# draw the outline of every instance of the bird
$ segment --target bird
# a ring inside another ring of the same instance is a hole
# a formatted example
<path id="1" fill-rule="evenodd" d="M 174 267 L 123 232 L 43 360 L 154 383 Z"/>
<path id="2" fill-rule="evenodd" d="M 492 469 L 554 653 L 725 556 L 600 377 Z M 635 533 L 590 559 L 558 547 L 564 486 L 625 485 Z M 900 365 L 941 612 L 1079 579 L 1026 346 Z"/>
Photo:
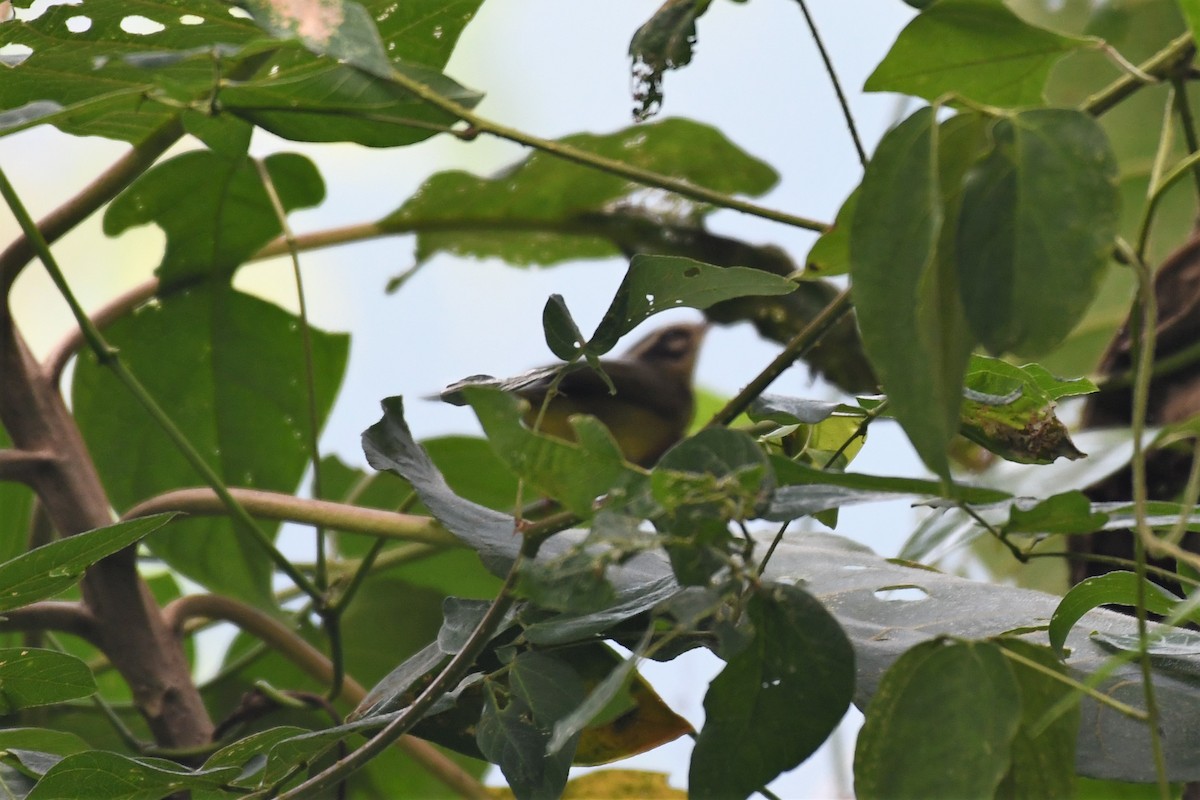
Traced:
<path id="1" fill-rule="evenodd" d="M 537 418 L 556 374 L 565 367 L 561 364 L 534 369 L 508 379 L 497 379 L 487 375 L 474 375 L 447 386 L 436 398 L 458 406 L 467 403 L 460 390 L 469 386 L 493 386 L 513 393 L 530 403 L 524 422 L 542 433 L 569 441 L 575 440 L 569 417 L 580 413 L 594 416 L 609 429 L 627 461 L 648 468 L 685 436 L 694 414 L 695 402 L 692 380 L 698 353 L 708 327 L 705 323 L 678 323 L 654 330 L 617 358 L 599 360 L 616 393 L 594 369 L 581 362 L 569 365 L 539 422 Z"/>

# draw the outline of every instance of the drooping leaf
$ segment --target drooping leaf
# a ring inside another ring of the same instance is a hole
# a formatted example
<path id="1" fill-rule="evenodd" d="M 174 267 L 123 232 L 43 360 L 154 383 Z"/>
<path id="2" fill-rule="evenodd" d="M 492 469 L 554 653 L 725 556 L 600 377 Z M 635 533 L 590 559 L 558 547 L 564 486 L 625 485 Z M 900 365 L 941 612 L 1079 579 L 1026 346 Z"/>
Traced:
<path id="1" fill-rule="evenodd" d="M 689 775 L 690 796 L 714 798 L 746 797 L 784 771 L 799 765 L 829 736 L 849 706 L 854 690 L 854 653 L 845 635 L 830 613 L 805 590 L 785 583 L 766 584 L 752 595 L 746 608 L 755 633 L 748 647 L 732 657 L 710 685 L 704 703 L 706 718 L 692 754 Z M 728 769 L 730 763 L 737 763 L 738 769 Z"/>
<path id="2" fill-rule="evenodd" d="M 979 103 L 1004 107 L 1042 105 L 1043 93 L 1049 71 L 1063 55 L 1088 45 L 1089 41 L 1062 35 L 1025 23 L 1003 4 L 992 0 L 943 0 L 930 4 L 903 30 L 886 57 L 866 81 L 866 91 L 889 91 L 920 96 L 931 102 L 951 93 Z"/>
<path id="3" fill-rule="evenodd" d="M 254 163 L 246 156 L 229 157 L 205 150 L 185 153 L 156 165 L 125 190 L 104 212 L 104 231 L 113 237 L 131 227 L 153 222 L 163 229 L 167 238 L 166 251 L 156 274 L 167 285 L 200 276 L 225 277 L 281 232 L 280 222 Z M 324 184 L 314 165 L 305 156 L 279 152 L 263 160 L 285 210 L 314 206 L 324 198 Z"/>
<path id="4" fill-rule="evenodd" d="M 441 251 L 477 257 L 498 257 L 516 265 L 558 263 L 566 260 L 615 256 L 621 252 L 603 232 L 591 229 L 590 215 L 641 201 L 656 206 L 653 195 L 646 199 L 643 187 L 624 178 L 598 172 L 537 151 L 523 161 L 489 179 L 458 171 L 439 173 L 429 178 L 409 200 L 378 223 L 385 231 L 418 233 L 417 257 L 420 262 Z M 684 119 L 669 119 L 604 135 L 578 134 L 562 138 L 561 143 L 727 193 L 761 195 L 774 185 L 778 176 L 767 164 L 745 153 L 714 128 Z M 712 209 L 706 206 L 674 198 L 664 214 L 667 218 L 690 219 Z"/>
<path id="5" fill-rule="evenodd" d="M 1084 533 L 1105 528 L 1109 520 L 1108 515 L 1096 510 L 1083 493 L 1077 490 L 1062 493 L 1032 502 L 1015 500 L 1010 508 L 1008 520 L 1000 527 L 1004 533 Z"/>
<path id="6" fill-rule="evenodd" d="M 514 694 L 506 696 L 489 684 L 485 684 L 485 702 L 476 733 L 476 738 L 480 751 L 492 762 L 498 765 L 518 800 L 556 797 L 560 795 L 567 779 L 573 747 L 568 746 L 549 756 L 545 748 L 550 734 L 532 720 L 532 711 L 523 699 Z"/>
<path id="7" fill-rule="evenodd" d="M 91 695 L 97 688 L 91 671 L 84 662 L 72 656 L 57 651 L 25 647 L 19 648 L 0 648 L 0 713 L 8 715 L 21 709 L 61 702 Z"/>
<path id="8" fill-rule="evenodd" d="M 34 549 L 0 565 L 0 611 L 14 609 L 61 593 L 81 579 L 85 570 L 94 563 L 139 541 L 171 520 L 173 515 L 161 514 L 119 523 L 59 540 Z"/>
<path id="9" fill-rule="evenodd" d="M 1090 115 L 1069 109 L 1034 109 L 996 120 L 990 127 L 991 150 L 972 169 L 966 179 L 956 245 L 958 270 L 966 316 L 974 335 L 993 353 L 1011 352 L 1034 356 L 1048 351 L 1060 342 L 1080 320 L 1099 288 L 1117 231 L 1119 206 L 1116 161 L 1103 130 Z"/>
<path id="10" fill-rule="evenodd" d="M 885 674 L 869 706 L 856 749 L 854 765 L 856 795 L 867 800 L 874 798 L 992 797 L 1009 769 L 1013 742 L 1021 720 L 1020 690 L 1011 668 L 997 645 L 980 642 L 951 642 L 937 639 L 916 646 L 900 657 Z"/>
<path id="11" fill-rule="evenodd" d="M 228 485 L 294 492 L 309 462 L 303 349 L 295 317 L 268 302 L 210 283 L 171 295 L 115 323 L 105 332 L 126 364 Z M 114 506 L 122 511 L 158 493 L 202 483 L 199 477 L 162 431 L 129 396 L 116 379 L 90 357 L 80 358 L 72 385 L 73 404 L 79 423 L 95 457 Z M 256 543 L 223 520 L 196 518 L 181 521 L 146 543 L 157 555 L 201 584 L 256 602 L 270 602 L 270 565 Z M 346 335 L 311 331 L 319 420 L 327 415 L 344 369 L 349 345 Z"/>
<path id="12" fill-rule="evenodd" d="M 972 115 L 960 115 L 938 126 L 932 108 L 917 112 L 885 136 L 867 168 L 860 190 L 851 231 L 850 253 L 855 302 L 864 347 L 891 401 L 894 414 L 926 465 L 944 479 L 950 477 L 946 448 L 959 426 L 962 379 L 973 342 L 963 314 L 953 256 L 953 235 L 957 216 L 955 199 L 960 181 L 978 146 L 983 124 Z"/>

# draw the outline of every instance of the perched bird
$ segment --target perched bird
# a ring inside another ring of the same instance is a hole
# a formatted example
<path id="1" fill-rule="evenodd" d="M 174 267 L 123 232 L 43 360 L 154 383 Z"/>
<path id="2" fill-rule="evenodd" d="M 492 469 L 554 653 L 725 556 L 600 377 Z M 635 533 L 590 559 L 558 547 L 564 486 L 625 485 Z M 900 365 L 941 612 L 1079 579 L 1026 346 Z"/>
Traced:
<path id="1" fill-rule="evenodd" d="M 595 416 L 609 429 L 628 461 L 648 468 L 668 449 L 684 437 L 694 412 L 692 377 L 699 349 L 707 329 L 707 324 L 677 324 L 655 330 L 616 359 L 602 359 L 600 363 L 616 390 L 614 395 L 602 377 L 584 363 L 573 364 L 562 379 L 539 424 L 540 432 L 568 440 L 575 438 L 568 419 L 577 413 Z M 483 375 L 472 376 L 447 387 L 437 397 L 458 406 L 466 403 L 460 390 L 471 385 L 494 386 L 511 392 L 530 402 L 525 422 L 532 428 L 559 366 L 539 368 L 505 380 Z"/>

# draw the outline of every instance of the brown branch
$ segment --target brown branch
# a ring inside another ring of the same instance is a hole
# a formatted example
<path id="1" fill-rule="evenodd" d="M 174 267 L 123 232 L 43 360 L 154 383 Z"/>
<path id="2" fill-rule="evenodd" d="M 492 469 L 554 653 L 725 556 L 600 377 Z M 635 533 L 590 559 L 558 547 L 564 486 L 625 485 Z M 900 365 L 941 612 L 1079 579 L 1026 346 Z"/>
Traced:
<path id="1" fill-rule="evenodd" d="M 0 481 L 9 481 L 21 483 L 33 486 L 37 478 L 37 473 L 48 468 L 54 460 L 54 453 L 45 450 L 33 451 L 18 449 L 0 449 Z"/>
<path id="2" fill-rule="evenodd" d="M 217 595 L 199 594 L 182 597 L 168 604 L 163 611 L 164 618 L 176 635 L 181 635 L 186 622 L 198 618 L 227 621 L 271 647 L 323 685 L 329 685 L 333 678 L 333 664 L 327 657 L 275 618 L 234 599 Z M 477 780 L 431 744 L 411 736 L 399 739 L 398 746 L 423 767 L 462 797 L 487 800 L 491 797 Z M 366 696 L 366 689 L 348 675 L 343 677 L 343 686 L 339 699 L 357 706 Z"/>
<path id="3" fill-rule="evenodd" d="M 318 524 L 350 532 L 443 546 L 461 547 L 463 543 L 430 517 L 400 513 L 327 501 L 299 498 L 288 494 L 231 487 L 230 492 L 253 517 L 314 525 Z M 198 515 L 225 515 L 229 510 L 210 488 L 190 488 L 171 491 L 147 500 L 130 509 L 122 518 L 129 519 L 170 511 L 178 511 Z"/>
<path id="4" fill-rule="evenodd" d="M 0 617 L 0 631 L 29 632 L 56 631 L 76 636 L 99 648 L 101 641 L 96 618 L 87 607 L 77 602 L 53 601 L 42 601 L 4 612 Z"/>

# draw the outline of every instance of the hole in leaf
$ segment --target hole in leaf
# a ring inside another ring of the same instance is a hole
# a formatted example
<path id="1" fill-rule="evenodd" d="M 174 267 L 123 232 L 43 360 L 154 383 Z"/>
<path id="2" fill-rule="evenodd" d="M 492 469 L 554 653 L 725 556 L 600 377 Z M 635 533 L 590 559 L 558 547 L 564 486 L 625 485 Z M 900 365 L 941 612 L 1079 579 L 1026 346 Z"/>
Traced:
<path id="1" fill-rule="evenodd" d="M 0 64 L 15 67 L 24 61 L 32 54 L 33 50 L 29 46 L 21 44 L 8 44 L 0 48 Z"/>
<path id="2" fill-rule="evenodd" d="M 701 271 L 696 267 L 691 267 L 687 269 L 683 273 L 685 277 L 694 277 L 698 275 Z"/>
<path id="3" fill-rule="evenodd" d="M 862 565 L 856 565 L 853 564 L 849 565 L 843 565 L 841 569 L 848 571 L 855 571 L 864 570 L 868 568 Z"/>
<path id="4" fill-rule="evenodd" d="M 203 24 L 204 18 L 200 16 L 192 14 L 184 14 L 179 18 L 179 22 L 184 25 L 198 25 Z"/>
<path id="5" fill-rule="evenodd" d="M 895 585 L 882 587 L 874 592 L 874 596 L 878 599 L 885 602 L 914 602 L 926 599 L 930 594 L 921 587 L 913 585 Z"/>
<path id="6" fill-rule="evenodd" d="M 67 30 L 73 33 L 81 33 L 90 29 L 92 25 L 92 20 L 88 17 L 81 15 L 70 17 L 66 22 Z"/>
<path id="7" fill-rule="evenodd" d="M 138 35 L 147 35 L 157 33 L 165 30 L 165 26 L 155 21 L 140 15 L 130 15 L 122 19 L 120 25 L 121 29 L 127 33 Z"/>
<path id="8" fill-rule="evenodd" d="M 228 10 L 231 16 L 241 19 L 252 19 L 252 15 L 240 7 L 236 6 L 231 6 Z"/>

